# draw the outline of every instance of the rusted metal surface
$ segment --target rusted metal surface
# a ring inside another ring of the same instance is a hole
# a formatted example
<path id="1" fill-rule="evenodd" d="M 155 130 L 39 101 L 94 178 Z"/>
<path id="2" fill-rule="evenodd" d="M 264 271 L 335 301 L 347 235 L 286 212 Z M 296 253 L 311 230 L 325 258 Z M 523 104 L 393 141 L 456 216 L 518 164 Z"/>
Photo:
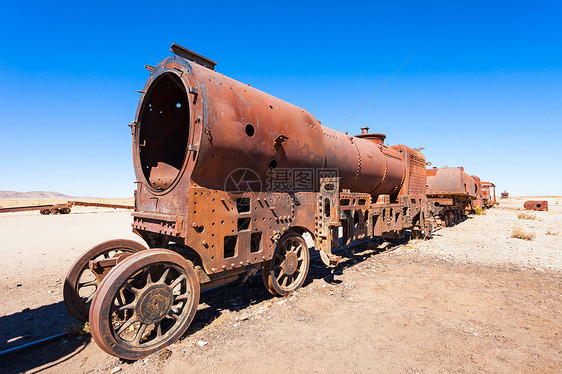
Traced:
<path id="1" fill-rule="evenodd" d="M 286 232 L 277 244 L 273 260 L 266 263 L 262 270 L 262 275 L 264 283 L 270 293 L 280 296 L 285 296 L 290 294 L 299 288 L 305 282 L 308 271 L 310 258 L 308 247 L 305 240 L 299 234 L 292 232 Z"/>
<path id="2" fill-rule="evenodd" d="M 461 196 L 465 196 L 471 199 L 476 199 L 477 187 L 473 178 L 466 173 L 463 167 L 445 167 L 441 168 L 427 169 L 427 196 L 440 195 Z"/>
<path id="3" fill-rule="evenodd" d="M 524 203 L 524 208 L 528 210 L 543 211 L 548 211 L 548 201 L 544 200 L 529 200 Z"/>
<path id="4" fill-rule="evenodd" d="M 470 176 L 474 180 L 475 190 L 475 198 L 472 202 L 471 207 L 473 212 L 475 208 L 484 208 L 484 201 L 482 183 L 480 179 L 480 178 L 475 175 Z"/>
<path id="5" fill-rule="evenodd" d="M 124 358 L 139 358 L 174 341 L 189 323 L 171 333 L 152 332 L 165 317 L 175 293 L 165 286 L 157 292 L 145 285 L 148 281 L 170 285 L 166 277 L 155 269 L 174 269 L 169 272 L 190 281 L 193 297 L 202 289 L 237 279 L 245 279 L 261 267 L 266 288 L 275 295 L 287 295 L 301 287 L 308 271 L 309 256 L 303 234 L 310 234 L 326 266 L 336 266 L 341 258 L 332 254 L 332 248 L 376 237 L 401 238 L 408 233 L 417 237 L 426 237 L 438 224 L 429 207 L 426 192 L 425 156 L 418 151 L 403 145 L 387 146 L 383 134 L 370 133 L 365 127 L 360 135 L 352 136 L 324 127 L 309 112 L 213 71 L 215 62 L 175 45 L 171 50 L 177 54 L 148 69 L 150 76 L 141 94 L 135 120 L 131 125 L 133 136 L 133 156 L 137 183 L 132 229 L 145 240 L 151 249 L 131 255 L 120 262 L 113 258 L 97 262 L 104 276 L 93 299 L 90 318 L 94 340 L 108 353 Z M 113 317 L 109 312 L 118 304 L 125 311 L 132 302 L 141 326 L 154 324 L 132 337 L 131 343 L 118 338 L 132 317 L 124 312 Z M 151 315 L 139 306 L 146 301 L 159 303 Z M 125 281 L 138 291 L 131 293 L 122 288 Z M 195 309 L 189 306 L 186 319 L 190 320 Z M 125 294 L 126 304 L 116 299 L 120 293 Z M 153 267 L 148 278 L 141 270 Z M 467 198 L 476 192 L 462 192 Z"/>
<path id="6" fill-rule="evenodd" d="M 92 336 L 100 348 L 110 354 L 130 360 L 141 358 L 166 346 L 180 338 L 188 328 L 195 314 L 199 301 L 200 286 L 196 273 L 191 262 L 174 252 L 164 249 L 150 249 L 131 255 L 115 267 L 102 282 L 90 308 L 90 325 Z"/>
<path id="7" fill-rule="evenodd" d="M 64 300 L 65 304 L 71 315 L 80 321 L 85 323 L 88 319 L 89 307 L 91 302 L 99 284 L 103 278 L 111 270 L 106 261 L 111 261 L 111 267 L 116 265 L 121 255 L 133 253 L 146 249 L 144 245 L 132 240 L 122 239 L 108 240 L 93 247 L 80 256 L 71 267 L 66 276 L 63 290 Z M 103 262 L 106 262 L 105 267 Z"/>
<path id="8" fill-rule="evenodd" d="M 490 182 L 482 182 L 482 196 L 484 205 L 487 209 L 499 204 L 496 200 L 495 184 L 494 184 Z"/>
<path id="9" fill-rule="evenodd" d="M 427 177 L 427 195 L 430 209 L 437 217 L 438 215 L 447 226 L 451 226 L 460 222 L 466 218 L 466 211 L 478 197 L 478 193 L 479 187 L 476 180 L 466 173 L 463 167 L 443 167 L 437 168 L 427 169 L 426 173 Z M 453 204 L 442 204 L 443 199 L 451 199 Z"/>
<path id="10" fill-rule="evenodd" d="M 168 214 L 186 214 L 186 207 L 183 197 L 191 185 L 216 190 L 237 189 L 224 184 L 230 174 L 239 169 L 251 169 L 261 181 L 266 181 L 270 169 L 314 169 L 331 168 L 339 170 L 342 188 L 374 194 L 395 194 L 400 188 L 405 172 L 400 154 L 391 148 L 368 140 L 350 136 L 324 127 L 308 112 L 213 71 L 178 57 L 172 57 L 159 64 L 151 75 L 141 98 L 135 122 L 134 156 L 139 188 L 139 210 Z M 262 183 L 260 190 L 266 189 L 266 184 Z M 279 144 L 278 138 L 287 139 Z M 156 127 L 156 123 L 167 125 Z M 175 137 L 170 141 L 170 133 Z"/>

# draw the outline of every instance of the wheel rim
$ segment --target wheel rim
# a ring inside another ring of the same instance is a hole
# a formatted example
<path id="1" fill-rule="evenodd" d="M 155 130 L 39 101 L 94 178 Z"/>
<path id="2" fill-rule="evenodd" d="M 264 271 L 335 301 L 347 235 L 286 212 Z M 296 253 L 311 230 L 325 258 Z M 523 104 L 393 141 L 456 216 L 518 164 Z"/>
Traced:
<path id="1" fill-rule="evenodd" d="M 187 301 L 192 298 L 193 291 L 187 280 L 187 274 L 185 270 L 171 264 L 164 265 L 150 265 L 128 279 L 121 287 L 120 291 L 115 295 L 112 302 L 111 317 L 112 334 L 120 344 L 133 348 L 147 347 L 159 344 L 169 339 L 188 316 Z"/>
<path id="2" fill-rule="evenodd" d="M 84 253 L 75 262 L 70 269 L 66 277 L 63 292 L 65 304 L 71 315 L 82 322 L 87 322 L 90 305 L 97 290 L 99 283 L 98 279 L 89 267 L 90 260 L 109 259 L 123 253 L 136 253 L 147 248 L 140 243 L 130 240 L 118 239 L 104 242 L 97 245 Z"/>
<path id="3" fill-rule="evenodd" d="M 291 234 L 281 238 L 276 248 L 273 259 L 267 263 L 263 270 L 264 282 L 269 291 L 275 294 L 283 296 L 290 294 L 302 286 L 307 276 L 309 265 L 309 257 L 308 248 L 304 239 L 299 234 Z"/>
<path id="4" fill-rule="evenodd" d="M 162 249 L 152 249 L 132 255 L 116 266 L 101 283 L 90 310 L 90 325 L 93 338 L 100 347 L 109 354 L 126 359 L 139 359 L 168 345 L 180 338 L 187 329 L 195 314 L 199 300 L 199 282 L 192 264 L 177 253 Z"/>
<path id="5" fill-rule="evenodd" d="M 304 266 L 305 262 L 304 251 L 305 244 L 300 241 L 296 238 L 292 238 L 285 241 L 276 252 L 273 261 L 273 269 L 272 267 L 273 276 L 277 284 L 283 289 L 289 290 L 298 282 L 304 273 Z"/>

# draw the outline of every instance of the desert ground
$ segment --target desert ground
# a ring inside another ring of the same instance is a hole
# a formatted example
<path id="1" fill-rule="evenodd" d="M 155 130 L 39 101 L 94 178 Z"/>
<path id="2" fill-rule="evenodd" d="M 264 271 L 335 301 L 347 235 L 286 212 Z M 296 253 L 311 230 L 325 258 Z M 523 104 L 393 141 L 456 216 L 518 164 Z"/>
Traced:
<path id="1" fill-rule="evenodd" d="M 166 349 L 139 361 L 124 361 L 108 355 L 99 349 L 88 334 L 71 334 L 45 345 L 0 357 L 0 371 L 4 373 L 27 372 L 118 373 L 197 372 L 226 373 L 255 372 L 306 373 L 343 372 L 347 373 L 386 372 L 516 372 L 559 373 L 562 367 L 562 198 L 551 197 L 548 212 L 534 212 L 522 219 L 524 198 L 500 199 L 501 204 L 482 215 L 473 215 L 457 226 L 437 231 L 431 240 L 415 240 L 388 247 L 379 243 L 355 246 L 338 252 L 346 260 L 334 271 L 325 268 L 319 259 L 313 259 L 307 282 L 301 290 L 285 299 L 269 296 L 257 276 L 242 284 L 233 284 L 203 293 L 195 320 L 183 338 Z M 0 351 L 66 331 L 78 331 L 81 327 L 67 312 L 62 301 L 62 286 L 65 275 L 73 261 L 89 247 L 111 238 L 141 239 L 132 234 L 130 211 L 76 206 L 69 215 L 41 216 L 38 212 L 0 213 L 0 253 L 2 260 L 0 318 Z M 528 240 L 511 237 L 515 229 L 535 237 Z"/>

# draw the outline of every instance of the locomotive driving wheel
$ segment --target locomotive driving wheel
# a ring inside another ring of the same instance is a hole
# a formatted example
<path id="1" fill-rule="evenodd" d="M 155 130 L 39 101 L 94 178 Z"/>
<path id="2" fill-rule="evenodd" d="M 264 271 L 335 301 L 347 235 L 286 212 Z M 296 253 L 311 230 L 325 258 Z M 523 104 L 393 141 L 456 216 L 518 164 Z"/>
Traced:
<path id="1" fill-rule="evenodd" d="M 90 325 L 92 337 L 105 352 L 124 359 L 140 359 L 175 342 L 184 334 L 193 319 L 199 303 L 200 287 L 197 275 L 191 262 L 175 252 L 164 249 L 150 249 L 130 256 L 117 265 L 101 283 L 92 303 L 90 311 Z"/>
<path id="2" fill-rule="evenodd" d="M 98 244 L 81 255 L 75 262 L 70 269 L 66 277 L 63 289 L 64 301 L 67 308 L 71 315 L 82 322 L 87 322 L 89 313 L 89 307 L 97 289 L 100 280 L 107 272 L 110 268 L 99 268 L 94 270 L 90 268 L 90 261 L 102 261 L 141 251 L 147 248 L 136 241 L 123 239 L 117 239 L 111 240 Z"/>
<path id="3" fill-rule="evenodd" d="M 272 259 L 264 264 L 262 268 L 262 277 L 264 284 L 269 292 L 277 296 L 286 296 L 300 288 L 306 279 L 309 267 L 309 251 L 306 242 L 302 236 L 294 232 L 288 232 L 279 239 Z"/>

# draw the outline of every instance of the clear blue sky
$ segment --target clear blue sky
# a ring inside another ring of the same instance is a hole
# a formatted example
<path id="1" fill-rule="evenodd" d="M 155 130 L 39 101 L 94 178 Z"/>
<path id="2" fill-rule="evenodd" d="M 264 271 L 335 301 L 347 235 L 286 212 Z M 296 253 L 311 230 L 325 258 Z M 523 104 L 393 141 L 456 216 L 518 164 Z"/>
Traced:
<path id="1" fill-rule="evenodd" d="M 424 148 L 425 157 L 435 165 L 464 166 L 467 172 L 494 182 L 514 195 L 562 194 L 562 4 L 557 1 L 484 1 L 319 2 L 313 5 L 305 1 L 233 2 L 133 2 L 126 4 L 91 2 L 2 2 L 0 19 L 0 190 L 51 190 L 78 196 L 130 197 L 134 188 L 130 129 L 126 126 L 134 119 L 139 93 L 149 75 L 143 65 L 156 64 L 170 54 L 169 47 L 173 41 L 219 62 L 216 70 L 310 111 L 324 125 L 357 134 L 362 125 L 386 134 L 388 143 Z M 409 62 L 347 123 L 346 119 L 409 58 Z"/>

